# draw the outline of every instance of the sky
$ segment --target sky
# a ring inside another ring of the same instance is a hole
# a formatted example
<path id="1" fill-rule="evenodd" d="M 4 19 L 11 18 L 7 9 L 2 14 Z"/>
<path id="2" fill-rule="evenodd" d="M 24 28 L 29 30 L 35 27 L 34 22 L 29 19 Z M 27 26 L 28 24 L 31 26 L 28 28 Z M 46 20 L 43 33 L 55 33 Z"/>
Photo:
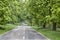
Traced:
<path id="1" fill-rule="evenodd" d="M 25 0 L 22 1 L 25 2 Z"/>

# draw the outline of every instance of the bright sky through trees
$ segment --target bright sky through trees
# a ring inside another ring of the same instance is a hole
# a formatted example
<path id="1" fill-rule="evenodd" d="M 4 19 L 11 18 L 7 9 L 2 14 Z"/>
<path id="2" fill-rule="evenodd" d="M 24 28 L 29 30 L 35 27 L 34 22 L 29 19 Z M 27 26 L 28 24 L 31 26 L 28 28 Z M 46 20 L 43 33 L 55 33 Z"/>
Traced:
<path id="1" fill-rule="evenodd" d="M 23 4 L 25 1 L 27 0 L 23 0 Z"/>

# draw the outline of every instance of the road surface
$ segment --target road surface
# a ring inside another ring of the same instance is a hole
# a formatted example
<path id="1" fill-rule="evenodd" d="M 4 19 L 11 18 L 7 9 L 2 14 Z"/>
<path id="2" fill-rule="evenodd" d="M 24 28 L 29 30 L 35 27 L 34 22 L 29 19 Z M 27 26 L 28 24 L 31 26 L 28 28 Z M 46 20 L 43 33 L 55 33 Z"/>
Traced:
<path id="1" fill-rule="evenodd" d="M 47 40 L 47 38 L 46 38 L 40 34 L 39 34 L 33 30 L 30 26 L 26 26 L 22 25 L 23 26 L 19 26 L 9 32 L 5 34 L 0 37 L 0 40 Z"/>

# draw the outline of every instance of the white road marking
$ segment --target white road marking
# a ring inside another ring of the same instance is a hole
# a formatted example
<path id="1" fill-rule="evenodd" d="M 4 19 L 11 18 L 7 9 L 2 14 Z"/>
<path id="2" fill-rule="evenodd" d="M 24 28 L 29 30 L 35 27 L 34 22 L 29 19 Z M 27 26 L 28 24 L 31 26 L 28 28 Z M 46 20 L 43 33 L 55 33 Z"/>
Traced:
<path id="1" fill-rule="evenodd" d="M 25 40 L 25 36 L 23 36 L 23 40 Z"/>
<path id="2" fill-rule="evenodd" d="M 23 28 L 24 32 L 23 40 L 25 40 L 25 27 Z"/>

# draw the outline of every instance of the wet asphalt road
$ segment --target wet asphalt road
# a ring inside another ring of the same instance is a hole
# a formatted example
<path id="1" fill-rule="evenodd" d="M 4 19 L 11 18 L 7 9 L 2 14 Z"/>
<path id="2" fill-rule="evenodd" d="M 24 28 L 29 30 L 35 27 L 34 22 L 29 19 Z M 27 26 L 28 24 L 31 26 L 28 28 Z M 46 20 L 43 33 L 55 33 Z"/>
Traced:
<path id="1" fill-rule="evenodd" d="M 35 31 L 29 26 L 17 26 L 16 28 L 5 34 L 0 37 L 0 40 L 46 40 L 48 39 L 44 37 L 40 34 L 39 34 Z"/>

